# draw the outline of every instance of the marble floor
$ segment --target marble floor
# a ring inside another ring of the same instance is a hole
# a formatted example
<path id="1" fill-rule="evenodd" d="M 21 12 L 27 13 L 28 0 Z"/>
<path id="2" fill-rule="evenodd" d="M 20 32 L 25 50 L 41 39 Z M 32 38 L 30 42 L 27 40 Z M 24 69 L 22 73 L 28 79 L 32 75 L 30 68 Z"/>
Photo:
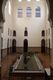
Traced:
<path id="1" fill-rule="evenodd" d="M 51 59 L 49 55 L 47 54 L 46 54 L 41 53 L 37 54 L 41 62 L 45 69 L 46 68 L 50 68 L 50 61 Z"/>
<path id="2" fill-rule="evenodd" d="M 1 80 L 8 80 L 9 75 L 8 77 L 8 75 L 9 69 L 12 63 L 17 59 L 17 55 L 13 54 L 10 54 L 6 56 L 2 61 L 2 65 L 1 76 Z"/>

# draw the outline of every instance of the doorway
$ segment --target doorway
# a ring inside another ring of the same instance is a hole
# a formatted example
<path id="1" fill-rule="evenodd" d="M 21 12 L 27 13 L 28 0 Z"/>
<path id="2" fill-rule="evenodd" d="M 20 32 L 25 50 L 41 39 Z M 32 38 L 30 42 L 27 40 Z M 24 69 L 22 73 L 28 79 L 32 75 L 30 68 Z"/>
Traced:
<path id="1" fill-rule="evenodd" d="M 8 55 L 10 51 L 9 50 L 9 38 L 7 41 L 7 53 Z"/>
<path id="2" fill-rule="evenodd" d="M 13 39 L 12 42 L 12 52 L 15 53 L 16 51 L 16 39 Z"/>
<path id="3" fill-rule="evenodd" d="M 45 53 L 45 39 L 42 39 L 41 42 L 41 53 Z"/>
<path id="4" fill-rule="evenodd" d="M 49 40 L 49 56 L 50 54 L 50 38 Z"/>
<path id="5" fill-rule="evenodd" d="M 3 55 L 3 38 L 1 36 L 1 59 Z"/>

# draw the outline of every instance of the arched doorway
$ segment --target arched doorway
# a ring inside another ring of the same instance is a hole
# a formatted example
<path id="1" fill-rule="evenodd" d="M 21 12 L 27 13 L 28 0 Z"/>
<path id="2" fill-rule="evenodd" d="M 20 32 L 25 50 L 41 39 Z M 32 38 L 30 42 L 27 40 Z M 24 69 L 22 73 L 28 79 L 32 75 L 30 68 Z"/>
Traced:
<path id="1" fill-rule="evenodd" d="M 9 38 L 7 41 L 7 54 L 11 53 L 10 52 L 9 45 Z"/>
<path id="2" fill-rule="evenodd" d="M 50 54 L 50 38 L 49 40 L 49 56 Z"/>
<path id="3" fill-rule="evenodd" d="M 42 39 L 41 42 L 41 53 L 45 53 L 45 39 Z"/>
<path id="4" fill-rule="evenodd" d="M 3 38 L 1 38 L 1 59 L 3 55 L 3 49 L 2 51 L 3 47 Z"/>
<path id="5" fill-rule="evenodd" d="M 13 39 L 12 42 L 12 52 L 15 53 L 16 51 L 16 39 Z"/>
<path id="6" fill-rule="evenodd" d="M 10 38 L 10 54 L 12 51 L 12 40 Z"/>
<path id="7" fill-rule="evenodd" d="M 24 39 L 24 43 L 23 48 L 24 48 L 24 52 L 28 52 L 28 40 L 26 39 Z"/>

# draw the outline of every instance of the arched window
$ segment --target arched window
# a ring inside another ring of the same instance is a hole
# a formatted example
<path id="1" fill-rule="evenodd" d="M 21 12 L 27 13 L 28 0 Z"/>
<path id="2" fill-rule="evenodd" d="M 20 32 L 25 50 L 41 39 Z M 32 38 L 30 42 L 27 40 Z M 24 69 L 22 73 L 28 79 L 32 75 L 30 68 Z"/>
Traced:
<path id="1" fill-rule="evenodd" d="M 28 36 L 27 26 L 26 28 L 25 26 L 24 36 Z"/>
<path id="2" fill-rule="evenodd" d="M 42 36 L 45 36 L 45 32 L 46 31 L 42 30 Z"/>
<path id="3" fill-rule="evenodd" d="M 20 19 L 23 15 L 23 9 L 22 8 L 18 8 L 17 13 L 19 18 L 20 16 Z"/>
<path id="4" fill-rule="evenodd" d="M 38 6 L 35 10 L 35 16 L 37 17 L 41 17 L 41 8 Z"/>
<path id="5" fill-rule="evenodd" d="M 1 37 L 1 48 L 3 48 L 3 37 Z"/>
<path id="6" fill-rule="evenodd" d="M 27 17 L 31 17 L 32 12 L 30 11 L 32 11 L 31 7 L 27 7 L 26 11 L 26 15 Z"/>
<path id="7" fill-rule="evenodd" d="M 16 31 L 14 29 L 13 34 L 13 36 L 16 36 Z"/>
<path id="8" fill-rule="evenodd" d="M 8 27 L 8 36 L 10 33 L 10 29 Z"/>

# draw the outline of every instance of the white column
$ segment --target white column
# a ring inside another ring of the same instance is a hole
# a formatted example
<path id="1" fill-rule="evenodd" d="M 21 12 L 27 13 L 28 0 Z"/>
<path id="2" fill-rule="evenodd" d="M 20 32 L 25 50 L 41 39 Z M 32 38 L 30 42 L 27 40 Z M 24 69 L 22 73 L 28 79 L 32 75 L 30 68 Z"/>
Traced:
<path id="1" fill-rule="evenodd" d="M 51 66 L 53 69 L 53 26 L 51 27 L 51 31 L 52 43 L 52 48 L 51 59 Z"/>

